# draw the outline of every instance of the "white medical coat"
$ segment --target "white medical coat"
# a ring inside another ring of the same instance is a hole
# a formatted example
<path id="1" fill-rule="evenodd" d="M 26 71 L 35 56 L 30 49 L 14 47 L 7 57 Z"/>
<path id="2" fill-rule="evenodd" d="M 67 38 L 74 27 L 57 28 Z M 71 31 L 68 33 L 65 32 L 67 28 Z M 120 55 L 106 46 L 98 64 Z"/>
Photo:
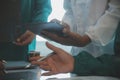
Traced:
<path id="1" fill-rule="evenodd" d="M 70 27 L 71 31 L 79 33 L 81 35 L 87 34 L 91 39 L 92 41 L 93 42 L 84 47 L 73 47 L 72 49 L 72 53 L 73 55 L 77 55 L 78 53 L 82 51 L 86 51 L 90 53 L 94 56 L 96 57 L 101 55 L 102 54 L 106 53 L 109 54 L 113 54 L 113 40 L 110 41 L 111 37 L 112 34 L 112 37 L 115 30 L 120 17 L 120 0 L 87 0 L 64 0 L 64 8 L 66 11 L 66 12 L 63 18 L 63 21 L 67 23 Z M 105 27 L 112 27 L 110 28 L 109 28 L 108 32 L 105 31 Z M 96 45 L 96 43 L 100 43 L 104 45 Z M 105 44 L 109 42 L 109 44 Z M 107 33 L 109 34 L 106 34 Z"/>

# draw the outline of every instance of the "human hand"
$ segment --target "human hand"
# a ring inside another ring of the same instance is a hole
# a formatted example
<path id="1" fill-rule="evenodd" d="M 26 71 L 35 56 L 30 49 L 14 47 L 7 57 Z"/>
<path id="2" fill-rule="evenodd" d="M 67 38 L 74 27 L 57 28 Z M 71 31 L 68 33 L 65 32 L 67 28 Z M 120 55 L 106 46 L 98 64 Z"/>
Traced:
<path id="1" fill-rule="evenodd" d="M 30 43 L 31 43 L 35 36 L 35 34 L 28 30 L 25 32 L 25 33 L 18 38 L 17 39 L 15 43 L 16 44 L 22 46 L 22 45 L 26 45 Z"/>
<path id="2" fill-rule="evenodd" d="M 69 25 L 65 24 L 67 23 L 62 22 L 62 24 L 64 27 L 63 32 L 66 36 L 65 37 L 61 37 L 55 34 L 45 31 L 42 32 L 43 35 L 49 38 L 49 39 L 64 45 L 73 46 L 82 47 L 86 45 L 91 42 L 90 38 L 86 35 L 82 36 L 76 33 L 70 31 L 70 29 Z M 53 20 L 52 21 L 52 22 L 56 22 L 61 23 L 61 22 L 55 19 Z"/>
<path id="3" fill-rule="evenodd" d="M 5 74 L 4 69 L 4 65 L 2 60 L 0 60 L 0 76 L 4 75 Z"/>
<path id="4" fill-rule="evenodd" d="M 42 75 L 47 76 L 60 73 L 65 73 L 73 71 L 74 63 L 74 58 L 69 54 L 63 50 L 54 46 L 47 42 L 46 45 L 49 49 L 53 50 L 53 53 L 56 53 L 54 55 L 50 56 L 44 60 L 39 62 L 40 61 L 36 61 L 41 57 L 36 56 L 38 57 L 34 57 L 30 58 L 32 64 L 40 66 L 40 68 L 45 69 L 43 70 L 50 71 L 42 74 Z"/>

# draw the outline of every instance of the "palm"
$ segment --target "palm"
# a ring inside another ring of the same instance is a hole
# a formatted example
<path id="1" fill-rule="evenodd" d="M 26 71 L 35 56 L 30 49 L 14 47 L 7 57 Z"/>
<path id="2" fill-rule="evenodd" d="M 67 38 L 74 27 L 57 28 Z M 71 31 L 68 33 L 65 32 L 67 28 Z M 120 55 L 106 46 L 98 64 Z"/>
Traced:
<path id="1" fill-rule="evenodd" d="M 72 55 L 71 57 L 68 53 L 66 54 L 66 52 L 62 52 L 65 53 L 65 55 L 62 56 L 62 55 L 63 54 L 59 55 L 56 54 L 50 57 L 46 60 L 47 66 L 50 68 L 45 70 L 47 70 L 51 71 L 47 73 L 47 75 L 55 74 L 60 73 L 64 73 L 71 72 L 72 69 L 71 68 L 72 66 L 70 65 L 73 65 L 73 61 L 71 60 L 73 60 Z M 44 74 L 46 75 L 46 73 Z M 63 56 L 64 56 L 64 57 L 63 58 Z"/>

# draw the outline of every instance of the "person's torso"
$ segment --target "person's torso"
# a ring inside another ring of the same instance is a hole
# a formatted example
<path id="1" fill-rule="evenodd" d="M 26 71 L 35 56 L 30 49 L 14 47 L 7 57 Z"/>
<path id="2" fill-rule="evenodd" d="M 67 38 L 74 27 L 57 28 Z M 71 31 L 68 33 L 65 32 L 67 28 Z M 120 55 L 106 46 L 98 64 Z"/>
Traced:
<path id="1" fill-rule="evenodd" d="M 70 2 L 69 1 L 71 8 L 71 9 L 73 16 L 71 24 L 75 24 L 74 25 L 74 26 L 72 25 L 71 30 L 74 32 L 76 32 L 80 34 L 80 35 L 84 35 L 88 28 L 92 27 L 91 26 L 93 27 L 101 16 L 103 15 L 108 5 L 108 0 L 69 0 Z M 72 52 L 73 55 L 77 55 L 80 51 L 84 51 L 83 50 L 88 52 L 95 56 L 98 56 L 104 53 L 113 54 L 113 46 L 112 48 L 113 43 L 113 41 L 111 44 L 107 44 L 109 45 L 102 47 L 104 46 L 100 46 L 96 45 L 93 43 L 90 44 L 85 47 L 73 47 Z"/>
<path id="2" fill-rule="evenodd" d="M 106 3 L 109 1 L 105 0 L 70 0 L 71 2 L 71 6 L 74 18 L 76 25 L 77 29 L 76 27 L 78 33 L 84 34 L 84 33 L 89 26 L 91 25 L 95 25 L 97 21 L 102 15 L 105 11 L 106 8 L 108 4 Z"/>
<path id="3" fill-rule="evenodd" d="M 5 38 L 9 39 L 15 35 L 11 33 L 14 33 L 14 29 L 16 26 L 17 25 L 24 23 L 30 22 L 31 20 L 31 16 L 33 0 L 1 0 L 0 5 L 0 12 L 1 10 L 0 17 L 0 33 L 3 33 L 1 34 L 0 35 L 1 39 L 3 38 L 7 39 Z M 6 41 L 1 43 L 0 41 L 0 58 L 2 58 L 6 60 L 24 60 L 26 57 L 28 51 L 28 47 L 27 45 L 23 46 L 18 46 L 14 44 L 13 45 L 13 41 L 7 42 Z M 6 36 L 6 37 L 2 35 L 3 34 L 7 35 Z"/>
<path id="4" fill-rule="evenodd" d="M 1 42 L 3 38 L 3 42 L 4 40 L 7 41 L 7 39 L 12 39 L 13 36 L 12 35 L 14 34 L 14 30 L 15 26 L 19 24 L 20 20 L 20 16 L 21 18 L 20 13 L 20 1 L 18 0 L 1 0 L 0 5 L 0 34 L 1 40 L 0 38 Z"/>

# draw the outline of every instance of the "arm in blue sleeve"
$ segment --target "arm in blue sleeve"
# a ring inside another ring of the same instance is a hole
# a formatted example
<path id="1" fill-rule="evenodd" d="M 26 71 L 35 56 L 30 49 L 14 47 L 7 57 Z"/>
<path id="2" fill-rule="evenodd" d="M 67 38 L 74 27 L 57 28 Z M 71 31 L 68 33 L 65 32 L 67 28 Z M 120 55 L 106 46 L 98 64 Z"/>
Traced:
<path id="1" fill-rule="evenodd" d="M 120 73 L 120 58 L 112 55 L 108 55 L 106 54 L 96 58 L 89 54 L 90 53 L 85 52 L 81 52 L 79 55 L 75 56 L 74 57 L 75 60 L 74 65 L 74 71 L 71 73 L 75 73 L 80 76 L 86 76 L 84 75 L 89 76 L 108 76 L 119 77 Z"/>
<path id="2" fill-rule="evenodd" d="M 51 1 L 49 0 L 35 0 L 34 8 L 33 11 L 34 9 L 32 16 L 32 22 L 46 22 L 48 18 L 48 17 L 50 14 L 52 10 L 51 5 Z"/>

